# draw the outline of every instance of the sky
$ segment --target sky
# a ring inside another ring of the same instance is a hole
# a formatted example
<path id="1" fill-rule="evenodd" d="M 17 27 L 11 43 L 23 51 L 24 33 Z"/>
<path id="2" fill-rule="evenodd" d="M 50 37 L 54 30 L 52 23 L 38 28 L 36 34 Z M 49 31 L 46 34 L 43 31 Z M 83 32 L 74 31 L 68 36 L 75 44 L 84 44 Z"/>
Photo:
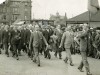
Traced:
<path id="1" fill-rule="evenodd" d="M 35 17 L 33 18 L 40 19 L 49 19 L 50 15 L 51 14 L 55 15 L 58 11 L 60 15 L 64 16 L 66 11 L 67 15 L 67 17 L 70 18 L 80 14 L 86 11 L 87 11 L 88 0 L 32 0 L 32 18 Z M 6 0 L 0 0 L 0 4 L 1 3 Z M 100 0 L 99 0 L 99 4 L 100 2 Z"/>

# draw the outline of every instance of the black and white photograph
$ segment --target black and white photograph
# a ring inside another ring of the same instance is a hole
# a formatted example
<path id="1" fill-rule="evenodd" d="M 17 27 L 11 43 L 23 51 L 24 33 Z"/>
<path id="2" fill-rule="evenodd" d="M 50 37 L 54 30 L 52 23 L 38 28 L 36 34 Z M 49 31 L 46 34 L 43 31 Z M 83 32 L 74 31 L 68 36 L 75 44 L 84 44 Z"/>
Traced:
<path id="1" fill-rule="evenodd" d="M 0 75 L 100 75 L 100 0 L 0 0 Z"/>

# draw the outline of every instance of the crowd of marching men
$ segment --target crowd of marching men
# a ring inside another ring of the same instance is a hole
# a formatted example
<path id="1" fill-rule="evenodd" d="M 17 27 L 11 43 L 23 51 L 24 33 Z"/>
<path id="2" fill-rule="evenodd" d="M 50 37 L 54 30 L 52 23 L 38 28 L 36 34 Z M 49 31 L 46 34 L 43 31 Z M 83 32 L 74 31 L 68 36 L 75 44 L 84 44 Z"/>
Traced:
<path id="1" fill-rule="evenodd" d="M 12 54 L 12 57 L 14 57 L 18 60 L 19 60 L 19 56 L 21 56 L 21 52 L 23 51 L 23 52 L 27 53 L 28 56 L 35 62 L 36 62 L 36 57 L 39 61 L 40 60 L 38 56 L 39 53 L 44 55 L 45 58 L 49 58 L 49 59 L 51 58 L 50 51 L 54 51 L 55 53 L 54 55 L 56 58 L 58 54 L 60 60 L 61 58 L 62 60 L 62 51 L 65 51 L 65 48 L 63 47 L 59 47 L 60 45 L 63 34 L 67 29 L 66 27 L 63 29 L 62 30 L 60 25 L 58 25 L 55 27 L 49 25 L 40 27 L 38 24 L 34 25 L 28 24 L 30 25 L 19 25 L 21 26 L 13 25 L 10 26 L 6 25 L 1 25 L 0 28 L 0 54 L 2 54 L 2 50 L 5 50 L 5 54 L 6 54 L 8 58 L 9 56 L 9 52 L 13 53 Z M 99 50 L 100 46 L 100 31 L 92 28 L 90 28 L 88 36 L 88 41 L 87 46 L 88 44 L 87 51 L 87 56 L 93 57 L 96 58 L 100 58 L 100 52 L 99 54 L 100 48 Z M 73 43 L 70 47 L 71 54 L 73 54 L 80 53 L 79 46 L 80 48 L 79 39 L 77 37 L 78 34 L 80 34 L 80 32 L 82 29 L 82 25 L 78 26 L 79 27 L 75 26 L 71 26 L 71 30 L 70 31 L 73 35 Z M 39 67 L 40 63 L 38 60 L 38 65 Z M 35 47 L 37 48 L 34 48 Z"/>
<path id="2" fill-rule="evenodd" d="M 17 60 L 19 60 L 19 56 L 21 56 L 21 51 L 26 52 L 31 59 L 33 58 L 34 54 L 32 42 L 30 45 L 30 40 L 32 33 L 34 33 L 36 29 L 42 34 L 45 40 L 48 44 L 51 44 L 53 41 L 55 39 L 54 43 L 55 41 L 56 43 L 57 37 L 55 38 L 53 40 L 53 37 L 56 37 L 54 36 L 52 36 L 54 32 L 55 31 L 55 35 L 56 34 L 60 36 L 59 37 L 61 40 L 62 32 L 57 32 L 54 27 L 49 26 L 45 26 L 41 28 L 39 25 L 39 28 L 35 28 L 35 26 L 33 25 L 28 24 L 30 25 L 19 25 L 21 26 L 14 25 L 8 26 L 10 25 L 4 25 L 0 26 L 0 54 L 2 54 L 2 50 L 5 50 L 5 54 L 6 54 L 8 58 L 9 56 L 9 52 L 13 53 L 12 54 L 12 57 L 16 57 Z M 45 53 L 46 46 L 42 40 L 40 40 L 39 43 L 40 43 L 39 46 L 39 53 L 43 54 L 44 52 L 45 58 L 47 57 L 47 53 L 49 53 L 47 50 Z M 55 47 L 56 51 L 55 49 L 55 55 L 56 57 L 58 52 L 56 48 Z M 39 33 L 38 36 L 36 39 L 36 40 L 38 39 L 39 41 L 38 37 L 41 38 L 41 36 Z M 62 52 L 59 52 L 59 57 L 61 60 L 61 55 L 60 53 Z M 49 50 L 51 50 L 51 46 L 48 46 Z M 50 54 L 48 58 L 50 59 L 51 58 Z M 60 28 L 58 29 L 61 31 Z M 56 46 L 51 45 L 54 47 Z M 57 26 L 60 27 L 60 26 L 61 25 Z M 59 42 L 60 44 L 60 39 Z M 38 26 L 37 24 L 36 26 Z M 35 44 L 37 44 L 36 42 Z M 51 39 L 52 38 L 52 41 Z"/>

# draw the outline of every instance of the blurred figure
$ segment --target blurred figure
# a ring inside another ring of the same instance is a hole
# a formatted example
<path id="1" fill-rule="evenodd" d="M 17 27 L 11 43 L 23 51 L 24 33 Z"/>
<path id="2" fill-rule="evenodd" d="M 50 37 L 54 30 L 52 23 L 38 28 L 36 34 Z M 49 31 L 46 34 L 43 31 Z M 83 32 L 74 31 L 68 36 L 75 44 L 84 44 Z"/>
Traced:
<path id="1" fill-rule="evenodd" d="M 9 27 L 10 26 L 6 25 L 2 34 L 3 47 L 5 51 L 5 53 L 7 56 L 8 57 L 9 57 L 9 53 L 8 49 L 10 41 L 9 36 L 10 32 L 9 34 Z"/>
<path id="2" fill-rule="evenodd" d="M 2 36 L 4 30 L 4 26 L 1 26 L 0 31 L 0 54 L 3 52 L 1 50 L 3 49 L 3 45 Z"/>
<path id="3" fill-rule="evenodd" d="M 66 51 L 66 58 L 64 60 L 66 64 L 68 60 L 70 61 L 70 65 L 73 66 L 75 65 L 73 64 L 72 60 L 70 48 L 73 43 L 73 38 L 74 38 L 71 32 L 71 27 L 70 26 L 65 30 L 67 31 L 63 33 L 62 39 L 59 47 L 62 48 L 60 47 L 64 47 Z"/>
<path id="4" fill-rule="evenodd" d="M 95 53 L 96 51 L 95 58 L 99 58 L 100 56 L 100 29 L 99 31 L 98 29 L 97 34 L 95 38 L 95 47 L 94 45 L 95 49 Z"/>
<path id="5" fill-rule="evenodd" d="M 11 32 L 10 38 L 11 40 L 12 53 L 12 57 L 14 57 L 15 56 L 17 60 L 19 60 L 18 53 L 18 47 L 20 40 L 21 36 L 20 38 L 20 33 L 18 31 L 17 26 L 14 26 L 12 31 Z"/>
<path id="6" fill-rule="evenodd" d="M 86 70 L 86 75 L 91 75 L 88 61 L 87 60 L 87 53 L 86 55 L 87 49 L 87 42 L 88 30 L 89 30 L 87 25 L 83 25 L 83 29 L 79 35 L 78 36 L 80 40 L 80 53 L 81 51 L 82 60 L 78 68 L 80 71 L 81 72 L 83 72 L 82 69 L 84 65 Z"/>
<path id="7" fill-rule="evenodd" d="M 59 59 L 62 59 L 62 53 L 61 55 L 62 49 L 60 48 L 59 47 L 61 40 L 62 36 L 62 32 L 61 27 L 62 26 L 58 25 L 55 30 L 54 33 L 58 38 L 57 39 L 57 48 L 59 49 L 56 50 L 54 55 L 55 55 L 56 58 L 58 53 L 59 55 Z"/>
<path id="8" fill-rule="evenodd" d="M 39 53 L 42 46 L 41 44 L 43 40 L 45 43 L 47 47 L 48 45 L 48 44 L 42 33 L 39 31 L 39 26 L 37 25 L 35 25 L 35 31 L 32 33 L 30 38 L 29 49 L 31 49 L 31 44 L 33 46 L 34 54 L 35 54 L 33 60 L 33 62 L 37 62 L 37 65 L 40 66 L 40 62 Z"/>

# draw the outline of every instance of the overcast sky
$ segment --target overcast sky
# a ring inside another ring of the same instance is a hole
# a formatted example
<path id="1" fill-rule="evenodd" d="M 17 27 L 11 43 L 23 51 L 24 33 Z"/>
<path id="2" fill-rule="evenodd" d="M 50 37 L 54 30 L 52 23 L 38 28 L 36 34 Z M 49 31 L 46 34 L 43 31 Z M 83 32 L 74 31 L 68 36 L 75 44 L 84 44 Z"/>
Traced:
<path id="1" fill-rule="evenodd" d="M 87 11 L 87 6 L 88 0 L 32 0 L 32 7 L 33 5 L 32 10 L 32 16 L 34 16 L 36 18 L 41 18 L 46 19 L 44 18 L 48 19 L 50 16 L 50 14 L 54 14 L 55 16 L 56 12 L 58 12 L 60 13 L 60 15 L 64 15 L 66 11 L 68 18 L 72 18 L 70 17 L 75 16 L 84 12 Z M 6 0 L 0 0 L 0 3 L 4 1 Z M 100 3 L 100 0 L 99 1 Z"/>

